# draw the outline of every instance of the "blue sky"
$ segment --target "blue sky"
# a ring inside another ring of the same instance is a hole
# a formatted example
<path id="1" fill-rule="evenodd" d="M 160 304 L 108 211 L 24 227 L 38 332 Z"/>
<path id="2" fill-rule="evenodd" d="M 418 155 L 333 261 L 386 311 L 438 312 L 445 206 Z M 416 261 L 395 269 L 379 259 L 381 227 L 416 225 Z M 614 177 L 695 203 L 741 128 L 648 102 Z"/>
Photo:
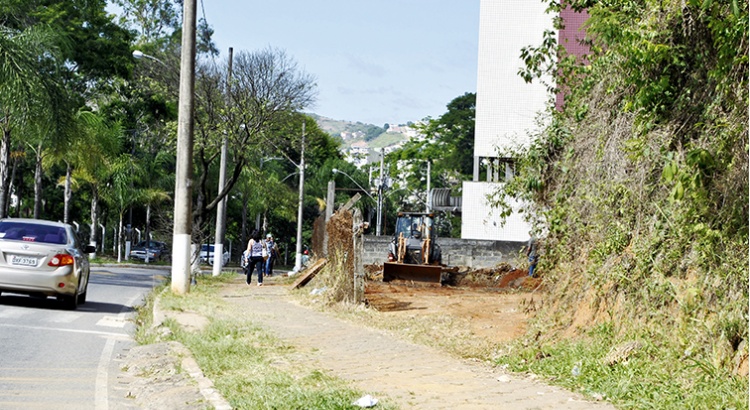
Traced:
<path id="1" fill-rule="evenodd" d="M 232 46 L 236 54 L 239 50 L 254 51 L 268 47 L 282 49 L 306 72 L 317 79 L 318 102 L 307 111 L 337 120 L 356 121 L 378 125 L 404 123 L 429 117 L 436 118 L 446 112 L 446 105 L 456 97 L 476 90 L 479 13 L 479 0 L 284 0 L 262 1 L 231 0 L 198 2 L 198 17 L 205 17 L 215 30 L 214 40 L 224 59 Z"/>

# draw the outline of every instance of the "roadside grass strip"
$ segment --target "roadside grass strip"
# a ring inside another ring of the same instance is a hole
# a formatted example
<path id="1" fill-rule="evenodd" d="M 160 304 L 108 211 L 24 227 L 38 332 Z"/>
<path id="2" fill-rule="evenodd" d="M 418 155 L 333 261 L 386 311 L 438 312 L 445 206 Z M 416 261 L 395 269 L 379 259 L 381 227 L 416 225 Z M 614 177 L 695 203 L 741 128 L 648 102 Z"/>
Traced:
<path id="1" fill-rule="evenodd" d="M 172 337 L 189 348 L 206 377 L 212 380 L 216 389 L 237 409 L 356 409 L 353 403 L 364 394 L 347 386 L 347 382 L 307 364 L 313 361 L 295 348 L 246 318 L 243 313 L 221 299 L 216 291 L 221 283 L 232 282 L 236 274 L 226 274 L 218 277 L 204 277 L 199 280 L 199 285 L 192 288 L 189 294 L 181 296 L 166 292 L 161 294 L 161 308 L 194 312 L 209 318 L 209 323 L 202 331 L 194 332 L 186 331 L 173 321 L 164 322 L 172 331 Z M 379 409 L 397 409 L 385 399 L 378 403 Z"/>

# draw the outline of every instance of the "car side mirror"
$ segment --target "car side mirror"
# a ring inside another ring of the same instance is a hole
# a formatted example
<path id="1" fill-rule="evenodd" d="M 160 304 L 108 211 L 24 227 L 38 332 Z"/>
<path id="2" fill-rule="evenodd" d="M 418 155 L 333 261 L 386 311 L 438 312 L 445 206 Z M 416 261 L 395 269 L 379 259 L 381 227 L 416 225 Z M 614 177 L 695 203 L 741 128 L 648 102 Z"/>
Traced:
<path id="1" fill-rule="evenodd" d="M 83 248 L 83 252 L 89 254 L 87 253 L 92 253 L 96 252 L 96 247 L 93 245 L 85 245 Z"/>

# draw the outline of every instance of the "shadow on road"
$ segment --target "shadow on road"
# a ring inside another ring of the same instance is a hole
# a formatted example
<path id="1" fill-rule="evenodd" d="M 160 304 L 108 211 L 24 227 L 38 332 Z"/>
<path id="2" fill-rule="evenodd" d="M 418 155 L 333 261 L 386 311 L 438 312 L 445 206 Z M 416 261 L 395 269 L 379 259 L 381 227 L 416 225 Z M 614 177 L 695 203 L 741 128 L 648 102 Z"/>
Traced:
<path id="1" fill-rule="evenodd" d="M 67 310 L 62 302 L 53 297 L 29 296 L 17 294 L 8 294 L 5 291 L 0 298 L 0 305 L 37 309 L 54 310 Z M 87 312 L 119 314 L 134 311 L 133 307 L 127 306 L 122 304 L 92 301 L 88 301 L 78 307 L 77 312 Z"/>

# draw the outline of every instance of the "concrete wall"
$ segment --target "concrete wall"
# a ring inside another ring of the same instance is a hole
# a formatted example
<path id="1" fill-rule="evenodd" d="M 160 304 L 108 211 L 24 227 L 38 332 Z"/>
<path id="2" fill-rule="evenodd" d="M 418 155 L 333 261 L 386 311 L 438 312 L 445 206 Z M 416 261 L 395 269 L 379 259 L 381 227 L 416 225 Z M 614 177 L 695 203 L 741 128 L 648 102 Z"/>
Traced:
<path id="1" fill-rule="evenodd" d="M 519 256 L 527 242 L 517 242 L 447 238 L 439 238 L 438 242 L 441 248 L 443 257 L 443 264 L 450 266 L 467 266 L 473 268 L 486 268 L 493 267 L 502 262 L 508 263 L 515 267 L 523 263 L 525 258 Z M 387 260 L 388 244 L 391 240 L 391 236 L 374 236 L 370 235 L 364 237 L 364 248 L 363 261 L 364 265 L 375 264 L 381 264 Z"/>

